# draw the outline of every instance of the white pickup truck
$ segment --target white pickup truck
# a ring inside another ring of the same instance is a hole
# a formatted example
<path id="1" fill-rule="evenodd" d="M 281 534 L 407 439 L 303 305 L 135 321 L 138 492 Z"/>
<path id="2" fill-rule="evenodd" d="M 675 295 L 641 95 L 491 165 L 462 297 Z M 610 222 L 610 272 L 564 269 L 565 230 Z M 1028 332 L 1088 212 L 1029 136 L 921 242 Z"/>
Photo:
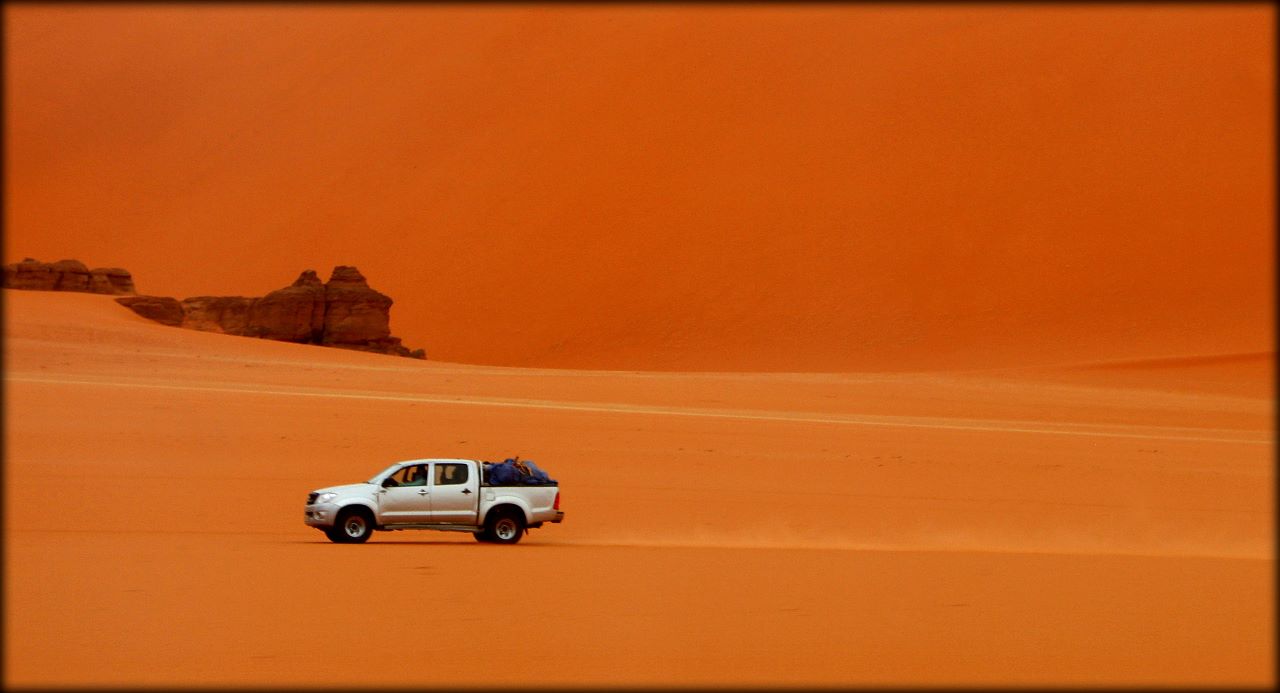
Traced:
<path id="1" fill-rule="evenodd" d="M 559 488 L 554 482 L 537 485 L 491 485 L 485 470 L 490 463 L 464 459 L 416 459 L 394 463 L 365 482 L 317 489 L 309 494 L 305 510 L 305 523 L 324 532 L 331 541 L 339 543 L 361 543 L 368 540 L 373 531 L 416 529 L 471 532 L 478 541 L 515 545 L 527 530 L 562 521 L 565 513 L 559 509 Z"/>

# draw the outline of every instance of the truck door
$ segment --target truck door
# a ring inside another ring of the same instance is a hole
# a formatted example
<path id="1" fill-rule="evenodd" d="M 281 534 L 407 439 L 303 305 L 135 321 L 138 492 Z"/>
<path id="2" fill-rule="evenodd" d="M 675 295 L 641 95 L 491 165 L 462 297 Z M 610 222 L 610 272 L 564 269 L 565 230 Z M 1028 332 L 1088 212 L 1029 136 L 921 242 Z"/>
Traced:
<path id="1" fill-rule="evenodd" d="M 446 523 L 474 524 L 475 520 L 479 485 L 477 475 L 470 473 L 474 470 L 471 464 L 460 462 L 433 462 L 433 483 L 431 489 L 431 514 L 433 523 Z"/>
<path id="2" fill-rule="evenodd" d="M 407 465 L 392 475 L 392 485 L 383 487 L 379 492 L 379 514 L 383 523 L 430 522 L 431 494 L 429 464 Z"/>

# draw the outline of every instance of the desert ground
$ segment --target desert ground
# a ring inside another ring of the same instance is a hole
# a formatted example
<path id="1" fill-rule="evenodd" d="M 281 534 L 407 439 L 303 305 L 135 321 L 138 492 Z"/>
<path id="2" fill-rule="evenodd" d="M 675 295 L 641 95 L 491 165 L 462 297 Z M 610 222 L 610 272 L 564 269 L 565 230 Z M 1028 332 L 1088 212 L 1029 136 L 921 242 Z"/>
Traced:
<path id="1" fill-rule="evenodd" d="M 4 4 L 4 262 L 73 260 L 131 271 L 139 293 L 160 296 L 261 296 L 312 270 L 352 264 L 393 301 L 389 328 L 427 361 L 165 328 L 96 295 L 3 290 L 4 684 L 9 687 L 396 686 L 1275 686 L 1275 6 L 1266 4 L 474 3 L 10 3 Z M 382 533 L 363 546 L 334 545 L 302 521 L 308 491 L 367 478 L 393 461 L 425 457 L 532 459 L 560 481 L 566 519 L 506 548 L 447 533 Z"/>
<path id="2" fill-rule="evenodd" d="M 951 373 L 679 373 L 503 368 L 415 360 L 183 330 L 148 322 L 100 295 L 5 290 L 5 676 L 7 685 L 453 685 L 1269 685 L 1274 683 L 1274 445 L 1271 355 Z M 468 534 L 381 532 L 365 545 L 337 545 L 301 523 L 305 494 L 316 487 L 363 480 L 391 461 L 430 455 L 499 459 L 516 454 L 535 460 L 561 482 L 566 522 L 533 531 L 516 547 L 477 544 Z"/>
<path id="3" fill-rule="evenodd" d="M 219 4 L 72 4 L 6 3 L 5 261 L 70 259 L 132 271 L 141 294 L 263 296 L 308 270 L 355 264 L 374 288 L 394 298 L 393 332 L 434 360 L 489 365 L 611 370 L 839 372 L 954 369 L 1271 350 L 1274 225 L 1274 5 L 1265 4 L 716 4 Z"/>

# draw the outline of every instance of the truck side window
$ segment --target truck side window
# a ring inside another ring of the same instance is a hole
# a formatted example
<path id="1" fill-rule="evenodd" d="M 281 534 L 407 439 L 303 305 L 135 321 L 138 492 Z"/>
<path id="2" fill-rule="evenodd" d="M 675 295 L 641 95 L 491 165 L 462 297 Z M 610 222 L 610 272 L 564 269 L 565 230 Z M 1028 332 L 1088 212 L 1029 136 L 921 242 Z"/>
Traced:
<path id="1" fill-rule="evenodd" d="M 428 474 L 427 465 L 412 465 L 404 468 L 395 473 L 392 477 L 398 482 L 397 486 L 423 486 L 427 485 Z"/>
<path id="2" fill-rule="evenodd" d="M 440 463 L 435 465 L 435 485 L 453 485 L 466 483 L 468 476 L 468 467 L 462 464 Z"/>

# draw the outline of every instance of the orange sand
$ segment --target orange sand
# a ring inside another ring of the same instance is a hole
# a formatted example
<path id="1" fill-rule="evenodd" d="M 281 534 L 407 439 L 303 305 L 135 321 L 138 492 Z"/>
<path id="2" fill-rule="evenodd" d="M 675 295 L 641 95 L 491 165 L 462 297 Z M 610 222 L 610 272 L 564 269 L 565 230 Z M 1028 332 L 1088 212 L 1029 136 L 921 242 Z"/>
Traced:
<path id="1" fill-rule="evenodd" d="M 143 292 L 165 295 L 260 295 L 291 282 L 302 269 L 355 263 L 377 289 L 395 298 L 392 331 L 436 360 L 521 366 L 661 370 L 837 371 L 1002 366 L 1270 351 L 1273 339 L 1274 7 L 1269 5 L 792 6 L 266 5 L 6 5 L 6 260 L 72 258 L 130 269 Z"/>
<path id="2" fill-rule="evenodd" d="M 355 263 L 394 303 L 391 328 L 430 362 L 178 330 L 142 320 L 103 296 L 4 291 L 4 683 L 9 686 L 740 685 L 1274 685 L 1274 7 L 1266 5 L 563 5 L 195 5 L 5 4 L 5 261 L 70 259 L 130 269 L 144 294 L 264 295 L 306 270 Z M 444 533 L 381 534 L 364 546 L 336 546 L 301 523 L 308 490 L 365 478 L 392 460 L 423 456 L 535 459 L 562 482 L 567 521 L 503 548 Z M 493 642 L 520 656 L 480 658 Z"/>
<path id="3" fill-rule="evenodd" d="M 428 362 L 181 330 L 147 322 L 99 295 L 6 291 L 5 661 L 7 685 L 354 685 L 1000 684 L 1273 685 L 1273 406 L 1268 389 L 1242 383 L 1272 381 L 1269 357 L 1186 365 L 1210 387 L 1141 366 L 1112 366 L 1130 385 L 1111 387 L 1071 368 L 1017 373 L 851 374 L 665 373 L 516 369 Z M 562 482 L 567 522 L 535 531 L 518 547 L 484 546 L 464 534 L 380 533 L 366 546 L 336 546 L 300 523 L 304 494 L 315 487 L 365 478 L 390 460 L 430 454 L 498 458 L 518 453 L 542 463 Z M 505 640 L 521 658 L 427 657 L 420 667 L 389 666 L 397 652 L 424 641 L 472 647 Z"/>

